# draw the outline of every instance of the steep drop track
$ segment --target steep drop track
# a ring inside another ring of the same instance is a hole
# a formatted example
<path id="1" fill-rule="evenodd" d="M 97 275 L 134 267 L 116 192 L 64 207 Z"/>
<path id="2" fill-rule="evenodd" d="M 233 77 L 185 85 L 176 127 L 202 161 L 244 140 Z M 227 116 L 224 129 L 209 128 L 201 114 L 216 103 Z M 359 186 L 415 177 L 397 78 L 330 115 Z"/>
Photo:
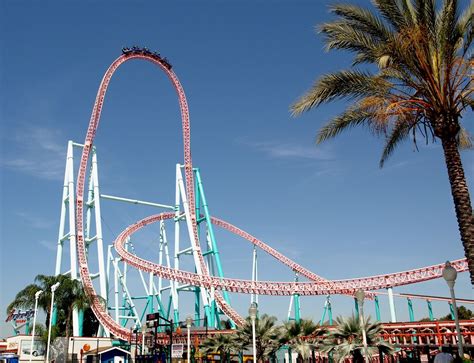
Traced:
<path id="1" fill-rule="evenodd" d="M 124 249 L 126 238 L 147 225 L 163 219 L 174 218 L 174 213 L 165 213 L 148 217 L 126 228 L 118 237 L 115 242 L 116 251 L 126 262 L 140 270 L 149 272 L 167 279 L 202 287 L 241 293 L 255 293 L 263 295 L 291 295 L 295 293 L 302 295 L 351 294 L 357 289 L 372 290 L 420 282 L 440 277 L 444 264 L 436 265 L 413 270 L 363 278 L 329 281 L 306 269 L 246 232 L 220 219 L 212 218 L 212 223 L 246 239 L 312 282 L 285 282 L 253 281 L 214 277 L 210 275 L 200 249 L 195 209 L 191 207 L 190 211 L 193 236 L 195 241 L 202 275 L 168 268 L 131 254 Z M 150 54 L 129 53 L 121 56 L 114 61 L 107 70 L 101 82 L 96 98 L 85 140 L 78 173 L 76 196 L 76 238 L 79 269 L 86 294 L 91 298 L 93 311 L 102 325 L 117 337 L 126 340 L 131 339 L 129 330 L 116 323 L 108 313 L 107 308 L 97 296 L 89 272 L 87 260 L 83 221 L 84 188 L 88 162 L 99 121 L 107 89 L 114 73 L 120 65 L 131 59 L 143 59 L 155 64 L 165 72 L 177 92 L 181 114 L 184 146 L 184 165 L 186 190 L 189 206 L 194 206 L 195 196 L 190 141 L 190 124 L 188 107 L 184 91 L 177 77 L 167 62 Z M 241 316 L 227 304 L 220 293 L 216 292 L 215 299 L 226 315 L 239 325 L 244 322 Z M 466 259 L 451 262 L 458 271 L 467 271 Z"/>

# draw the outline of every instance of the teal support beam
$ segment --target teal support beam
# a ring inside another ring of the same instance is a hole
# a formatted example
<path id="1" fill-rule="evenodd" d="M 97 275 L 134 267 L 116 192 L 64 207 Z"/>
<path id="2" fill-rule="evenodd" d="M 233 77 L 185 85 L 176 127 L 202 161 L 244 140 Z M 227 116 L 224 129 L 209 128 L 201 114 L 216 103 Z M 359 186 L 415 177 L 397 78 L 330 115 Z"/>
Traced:
<path id="1" fill-rule="evenodd" d="M 355 314 L 357 319 L 359 319 L 359 307 L 358 302 L 356 298 L 354 298 L 355 310 Z"/>
<path id="2" fill-rule="evenodd" d="M 332 308 L 331 303 L 328 299 L 328 311 L 329 325 L 333 326 L 333 321 Z"/>
<path id="3" fill-rule="evenodd" d="M 410 322 L 414 322 L 415 320 L 413 307 L 413 303 L 411 299 L 409 298 L 407 298 L 408 309 Z"/>
<path id="4" fill-rule="evenodd" d="M 323 310 L 323 313 L 319 323 L 319 325 L 323 326 L 322 325 L 324 324 L 326 313 L 327 315 L 327 305 L 326 302 Z"/>
<path id="5" fill-rule="evenodd" d="M 295 294 L 294 298 L 295 316 L 295 321 L 298 323 L 300 323 L 301 319 L 300 314 L 300 298 L 299 294 Z"/>
<path id="6" fill-rule="evenodd" d="M 213 227 L 211 220 L 208 206 L 204 191 L 199 169 L 195 168 L 194 170 L 195 174 L 197 187 L 196 190 L 196 194 L 199 194 L 200 205 L 199 206 L 201 212 L 203 212 L 205 219 L 209 236 L 211 242 L 214 259 L 217 267 L 218 277 L 222 279 L 224 276 L 222 265 L 220 258 L 219 250 L 218 249 Z M 211 312 L 209 306 L 204 307 L 206 314 L 212 323 L 214 323 L 214 319 L 210 316 Z M 230 305 L 230 299 L 227 291 L 223 291 L 223 296 L 226 302 Z M 235 322 L 231 321 L 232 327 L 235 327 Z M 197 196 L 194 200 L 198 200 Z"/>
<path id="7" fill-rule="evenodd" d="M 25 335 L 29 335 L 30 333 L 30 319 L 28 318 L 25 324 Z"/>
<path id="8" fill-rule="evenodd" d="M 454 308 L 451 302 L 449 302 L 450 313 L 451 315 L 452 320 L 455 320 L 455 315 Z"/>
<path id="9" fill-rule="evenodd" d="M 78 320 L 79 336 L 81 337 L 83 336 L 83 332 L 84 314 L 84 310 L 80 309 L 82 310 L 78 310 Z"/>
<path id="10" fill-rule="evenodd" d="M 377 295 L 375 295 L 374 299 L 375 307 L 376 319 L 377 321 L 381 321 L 381 316 L 380 309 L 379 300 Z"/>
<path id="11" fill-rule="evenodd" d="M 429 317 L 430 321 L 434 321 L 434 317 L 431 301 L 429 300 L 427 300 L 427 304 Z"/>
<path id="12" fill-rule="evenodd" d="M 54 326 L 57 324 L 57 309 L 55 304 L 53 307 L 53 311 L 51 319 L 52 319 L 51 321 L 51 325 Z"/>

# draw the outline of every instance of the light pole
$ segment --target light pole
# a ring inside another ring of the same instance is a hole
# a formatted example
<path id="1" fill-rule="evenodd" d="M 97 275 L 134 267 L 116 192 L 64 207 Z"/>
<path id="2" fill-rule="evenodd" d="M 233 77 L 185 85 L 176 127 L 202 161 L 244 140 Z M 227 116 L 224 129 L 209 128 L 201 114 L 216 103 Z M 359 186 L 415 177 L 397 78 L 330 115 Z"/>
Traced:
<path id="1" fill-rule="evenodd" d="M 367 351 L 367 340 L 365 328 L 364 324 L 364 320 L 363 307 L 365 295 L 364 290 L 360 289 L 356 291 L 355 296 L 357 300 L 358 304 L 359 312 L 359 317 L 360 327 L 362 331 L 363 342 L 364 350 L 364 359 L 366 363 L 368 362 Z"/>
<path id="2" fill-rule="evenodd" d="M 192 325 L 193 321 L 192 317 L 190 316 L 189 315 L 186 319 L 187 335 L 187 363 L 190 363 L 191 350 L 190 345 L 190 329 Z"/>
<path id="3" fill-rule="evenodd" d="M 256 357 L 256 340 L 255 323 L 257 315 L 258 309 L 257 311 L 257 306 L 256 302 L 252 302 L 248 310 L 252 325 L 252 337 L 253 357 L 253 362 L 255 363 L 257 362 Z"/>
<path id="4" fill-rule="evenodd" d="M 41 290 L 40 290 L 35 293 L 35 303 L 34 312 L 33 323 L 32 334 L 31 338 L 30 347 L 29 362 L 31 363 L 33 350 L 34 342 L 35 331 L 36 319 L 37 309 L 39 296 L 44 292 Z"/>
<path id="5" fill-rule="evenodd" d="M 445 279 L 450 290 L 451 298 L 452 303 L 454 312 L 455 324 L 456 329 L 458 346 L 459 355 L 462 359 L 464 353 L 463 351 L 461 329 L 459 323 L 457 307 L 456 302 L 454 290 L 455 281 L 457 277 L 457 272 L 455 268 L 451 264 L 448 260 L 443 269 L 442 274 L 444 279 Z"/>
<path id="6" fill-rule="evenodd" d="M 45 362 L 48 363 L 49 361 L 50 341 L 51 330 L 52 324 L 52 317 L 54 305 L 54 295 L 56 290 L 59 286 L 61 282 L 58 282 L 51 286 L 51 294 L 52 292 L 51 298 L 50 315 L 48 332 L 47 349 L 46 358 Z"/>

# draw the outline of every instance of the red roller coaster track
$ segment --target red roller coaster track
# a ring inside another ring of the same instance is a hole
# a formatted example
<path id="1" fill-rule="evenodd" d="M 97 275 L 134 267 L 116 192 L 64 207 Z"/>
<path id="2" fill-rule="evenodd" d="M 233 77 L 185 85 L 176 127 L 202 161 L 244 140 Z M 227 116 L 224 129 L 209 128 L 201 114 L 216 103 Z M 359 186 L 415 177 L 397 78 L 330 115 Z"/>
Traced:
<path id="1" fill-rule="evenodd" d="M 201 275 L 169 268 L 143 259 L 127 252 L 124 247 L 126 238 L 147 225 L 156 221 L 173 218 L 175 213 L 166 213 L 148 217 L 126 228 L 116 239 L 115 246 L 117 253 L 129 264 L 140 270 L 150 272 L 167 279 L 203 287 L 242 293 L 253 293 L 265 295 L 291 295 L 297 293 L 301 295 L 340 294 L 351 294 L 357 289 L 372 290 L 415 283 L 441 277 L 443 263 L 413 270 L 370 277 L 342 280 L 327 280 L 306 269 L 246 232 L 220 219 L 212 218 L 212 223 L 246 239 L 312 282 L 284 282 L 254 281 L 215 277 L 210 275 L 202 255 L 199 244 L 196 243 L 200 266 L 202 271 Z M 78 259 L 80 272 L 85 291 L 92 301 L 92 309 L 102 325 L 117 337 L 126 340 L 130 339 L 130 331 L 116 323 L 108 313 L 106 308 L 97 296 L 89 273 L 84 236 L 83 217 L 84 190 L 87 166 L 108 86 L 114 73 L 120 65 L 129 60 L 137 58 L 149 61 L 160 67 L 171 81 L 178 95 L 182 121 L 184 148 L 184 164 L 186 191 L 189 205 L 193 207 L 195 198 L 190 141 L 190 125 L 188 107 L 184 91 L 176 75 L 163 60 L 148 54 L 131 53 L 123 55 L 116 59 L 107 70 L 101 82 L 95 102 L 87 132 L 81 157 L 77 181 L 76 200 L 76 238 Z M 216 292 L 215 298 L 221 309 L 238 324 L 244 323 L 242 317 L 226 303 L 221 294 Z M 194 208 L 189 208 L 194 239 L 198 242 L 197 218 Z M 467 271 L 467 260 L 461 259 L 451 262 L 458 271 Z"/>

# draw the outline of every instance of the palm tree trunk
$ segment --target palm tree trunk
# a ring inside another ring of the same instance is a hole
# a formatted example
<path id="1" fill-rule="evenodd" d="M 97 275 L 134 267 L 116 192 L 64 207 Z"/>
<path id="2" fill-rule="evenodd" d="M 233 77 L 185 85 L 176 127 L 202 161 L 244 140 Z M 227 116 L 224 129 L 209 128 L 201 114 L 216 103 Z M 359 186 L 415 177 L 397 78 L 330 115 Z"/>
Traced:
<path id="1" fill-rule="evenodd" d="M 459 229 L 467 260 L 470 274 L 471 282 L 474 286 L 474 217 L 472 213 L 472 208 L 467 183 L 465 177 L 459 152 L 457 140 L 453 137 L 446 137 L 441 139 L 452 193 Z"/>

